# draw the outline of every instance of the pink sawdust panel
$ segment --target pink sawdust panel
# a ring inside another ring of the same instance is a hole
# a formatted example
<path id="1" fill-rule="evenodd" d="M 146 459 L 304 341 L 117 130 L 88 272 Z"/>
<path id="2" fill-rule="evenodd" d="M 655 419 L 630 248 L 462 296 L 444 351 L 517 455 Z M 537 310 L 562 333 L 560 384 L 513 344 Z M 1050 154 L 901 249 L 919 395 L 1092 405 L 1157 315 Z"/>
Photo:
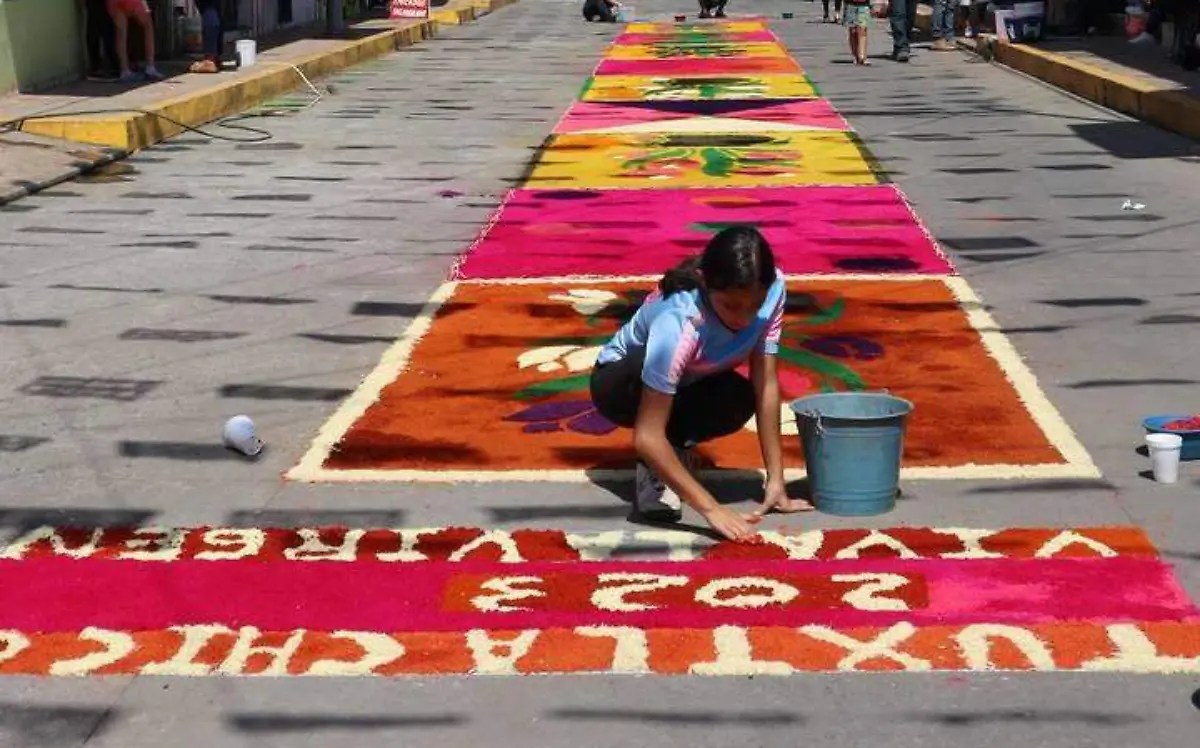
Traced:
<path id="1" fill-rule="evenodd" d="M 702 250 L 712 235 L 727 225 L 755 225 L 769 239 L 781 267 L 788 274 L 871 273 L 953 274 L 953 268 L 915 218 L 901 193 L 892 185 L 846 187 L 740 188 L 648 191 L 640 190 L 517 190 L 512 193 L 486 234 L 468 251 L 454 274 L 466 279 L 625 275 L 655 275 Z"/>
<path id="2" fill-rule="evenodd" d="M 555 129 L 555 133 L 591 131 L 697 118 L 715 118 L 769 123 L 790 128 L 808 128 L 846 131 L 851 128 L 826 99 L 799 99 L 795 100 L 709 100 L 687 101 L 604 102 L 580 101 L 574 103 Z"/>
<path id="3" fill-rule="evenodd" d="M 738 58 L 683 59 L 603 60 L 595 70 L 595 75 L 664 76 L 672 77 L 694 77 L 794 73 L 802 72 L 800 67 L 793 59 L 785 57 L 742 57 Z"/>
<path id="4" fill-rule="evenodd" d="M 21 631 L 78 631 L 89 626 L 130 631 L 154 630 L 183 625 L 255 626 L 265 630 L 363 631 L 367 632 L 492 630 L 607 625 L 714 628 L 721 625 L 775 625 L 878 626 L 904 622 L 920 625 L 975 623 L 1045 623 L 1057 621 L 1192 620 L 1197 613 L 1165 562 L 1140 559 L 1066 560 L 868 560 L 747 562 L 743 561 L 507 563 L 499 562 L 408 564 L 381 563 L 289 564 L 189 561 L 161 563 L 44 558 L 17 562 L 0 561 L 0 627 Z M 596 581 L 604 573 L 679 580 L 668 586 L 645 585 L 635 606 L 597 602 L 604 588 L 612 595 L 615 585 Z M 508 583 L 516 579 L 541 593 L 494 604 Z M 870 592 L 873 577 L 896 581 Z M 53 594 L 35 594 L 46 587 L 53 580 Z M 781 598 L 769 590 L 792 589 Z"/>

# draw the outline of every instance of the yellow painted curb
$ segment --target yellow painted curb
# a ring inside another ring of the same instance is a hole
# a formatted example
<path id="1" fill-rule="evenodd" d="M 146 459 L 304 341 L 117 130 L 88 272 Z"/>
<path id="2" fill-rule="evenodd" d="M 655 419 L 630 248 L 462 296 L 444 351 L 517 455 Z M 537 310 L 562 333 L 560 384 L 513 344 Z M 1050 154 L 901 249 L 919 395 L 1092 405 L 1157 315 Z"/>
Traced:
<path id="1" fill-rule="evenodd" d="M 241 112 L 265 100 L 292 90 L 302 83 L 292 64 L 310 78 L 327 75 L 406 46 L 410 46 L 433 36 L 436 30 L 436 23 L 430 20 L 421 20 L 390 28 L 380 33 L 349 42 L 335 49 L 319 52 L 290 64 L 261 61 L 262 71 L 146 107 L 147 114 L 140 113 L 105 116 L 69 116 L 32 120 L 22 124 L 22 130 L 29 133 L 132 151 L 141 149 L 183 132 L 184 128 L 154 114 L 159 114 L 190 126 L 196 126 Z"/>
<path id="2" fill-rule="evenodd" d="M 441 25 L 461 25 L 475 21 L 479 17 L 486 14 L 486 10 L 480 13 L 476 0 L 455 0 L 444 7 L 431 12 L 430 18 Z"/>
<path id="3" fill-rule="evenodd" d="M 85 116 L 67 116 L 30 120 L 22 124 L 21 131 L 93 145 L 105 146 L 131 152 L 142 149 L 183 132 L 184 128 L 162 117 L 195 127 L 242 112 L 266 100 L 295 89 L 303 83 L 290 63 L 275 63 L 263 58 L 258 64 L 262 71 L 148 106 L 143 113 Z M 467 23 L 518 0 L 455 0 L 425 20 L 415 20 L 295 61 L 293 65 L 310 78 L 325 76 L 434 36 L 439 25 L 456 25 Z"/>
<path id="4" fill-rule="evenodd" d="M 1200 99 L 1180 89 L 1168 87 L 1137 77 L 1124 75 L 1076 60 L 1028 46 L 996 41 L 993 47 L 995 61 L 1049 83 L 1101 105 L 1156 125 L 1170 131 L 1200 140 Z"/>

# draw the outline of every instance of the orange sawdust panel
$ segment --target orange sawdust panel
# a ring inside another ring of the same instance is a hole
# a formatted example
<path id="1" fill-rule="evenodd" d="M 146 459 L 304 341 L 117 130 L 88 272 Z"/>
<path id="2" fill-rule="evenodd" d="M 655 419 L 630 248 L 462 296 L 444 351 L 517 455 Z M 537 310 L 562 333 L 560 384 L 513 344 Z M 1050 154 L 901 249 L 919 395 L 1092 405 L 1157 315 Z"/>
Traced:
<path id="1" fill-rule="evenodd" d="M 518 668 L 523 673 L 553 673 L 602 672 L 615 669 L 618 642 L 614 637 L 582 635 L 572 629 L 549 629 L 541 632 L 531 645 L 529 651 L 518 661 Z"/>
<path id="2" fill-rule="evenodd" d="M 632 466 L 631 434 L 607 423 L 590 405 L 588 375 L 600 348 L 633 312 L 652 282 L 594 282 L 590 283 L 462 284 L 444 305 L 398 375 L 349 423 L 323 463 L 324 470 L 412 471 L 458 475 L 515 471 L 578 471 Z M 967 316 L 948 283 L 940 279 L 901 281 L 807 279 L 792 281 L 780 365 L 782 386 L 788 399 L 825 390 L 885 390 L 916 403 L 909 421 L 904 459 L 906 467 L 1046 466 L 1067 461 L 1040 426 Z M 742 431 L 701 448 L 719 468 L 756 469 L 761 463 L 757 439 L 750 423 Z M 794 417 L 784 408 L 785 447 L 789 467 L 803 464 Z M 1058 416 L 1046 402 L 1042 406 L 1052 422 Z"/>
<path id="3" fill-rule="evenodd" d="M 647 660 L 650 671 L 662 674 L 688 674 L 696 663 L 712 662 L 716 659 L 717 653 L 712 629 L 650 629 L 645 631 L 648 654 Z"/>
<path id="4" fill-rule="evenodd" d="M 455 632 L 401 632 L 393 636 L 406 650 L 405 655 L 376 669 L 376 673 L 380 676 L 465 674 L 471 672 L 474 662 L 470 652 L 465 645 L 462 635 Z"/>

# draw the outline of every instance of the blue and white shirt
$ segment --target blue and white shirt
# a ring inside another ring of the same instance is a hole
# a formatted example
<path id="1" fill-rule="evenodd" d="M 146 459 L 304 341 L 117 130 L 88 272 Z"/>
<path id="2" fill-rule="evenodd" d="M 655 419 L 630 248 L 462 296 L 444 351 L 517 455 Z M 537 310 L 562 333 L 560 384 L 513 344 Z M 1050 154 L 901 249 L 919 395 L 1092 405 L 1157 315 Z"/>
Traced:
<path id="1" fill-rule="evenodd" d="M 778 274 L 753 322 L 742 330 L 734 331 L 725 326 L 716 314 L 705 302 L 699 290 L 679 291 L 666 298 L 657 290 L 648 297 L 633 317 L 600 352 L 597 363 L 603 365 L 645 352 L 642 380 L 645 385 L 659 392 L 674 395 L 679 387 L 709 375 L 735 368 L 743 363 L 756 351 L 769 355 L 777 354 L 781 334 L 786 297 L 785 283 L 782 274 Z"/>

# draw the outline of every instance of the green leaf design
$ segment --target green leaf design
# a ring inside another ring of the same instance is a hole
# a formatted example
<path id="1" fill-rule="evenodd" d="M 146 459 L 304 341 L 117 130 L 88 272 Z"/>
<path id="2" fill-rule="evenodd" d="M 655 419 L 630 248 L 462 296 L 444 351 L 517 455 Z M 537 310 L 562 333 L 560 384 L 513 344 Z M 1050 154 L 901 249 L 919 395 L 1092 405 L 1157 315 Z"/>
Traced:
<path id="1" fill-rule="evenodd" d="M 842 316 L 845 310 L 845 302 L 844 298 L 838 297 L 828 308 L 817 311 L 819 312 L 802 320 L 803 324 L 812 325 L 820 325 L 834 322 Z"/>
<path id="2" fill-rule="evenodd" d="M 728 228 L 744 226 L 757 226 L 757 222 L 750 222 L 745 221 L 741 222 L 699 222 L 693 223 L 688 226 L 689 230 L 705 233 L 716 233 Z"/>
<path id="3" fill-rule="evenodd" d="M 514 398 L 520 400 L 528 400 L 566 392 L 587 391 L 590 386 L 590 373 L 536 383 L 519 390 L 514 394 Z"/>
<path id="4" fill-rule="evenodd" d="M 728 177 L 730 173 L 736 164 L 736 160 L 723 150 L 709 147 L 701 150 L 701 155 L 704 161 L 703 173 L 709 176 L 720 177 Z"/>
<path id="5" fill-rule="evenodd" d="M 612 336 L 607 335 L 589 336 L 581 336 L 561 337 L 538 339 L 536 343 L 540 346 L 564 346 L 571 345 L 583 347 L 588 347 L 607 344 Z M 588 323 L 593 326 L 600 322 L 594 318 L 589 318 Z"/>
<path id="6" fill-rule="evenodd" d="M 630 160 L 623 162 L 622 167 L 626 169 L 633 169 L 640 168 L 650 163 L 688 157 L 692 155 L 692 150 L 685 148 L 670 148 L 652 152 L 648 155 L 644 157 Z"/>
<path id="7" fill-rule="evenodd" d="M 778 353 L 779 358 L 795 366 L 819 375 L 825 380 L 824 386 L 831 383 L 827 380 L 833 380 L 842 383 L 851 390 L 860 391 L 866 388 L 866 384 L 859 374 L 845 365 L 826 359 L 809 351 L 780 346 Z"/>

